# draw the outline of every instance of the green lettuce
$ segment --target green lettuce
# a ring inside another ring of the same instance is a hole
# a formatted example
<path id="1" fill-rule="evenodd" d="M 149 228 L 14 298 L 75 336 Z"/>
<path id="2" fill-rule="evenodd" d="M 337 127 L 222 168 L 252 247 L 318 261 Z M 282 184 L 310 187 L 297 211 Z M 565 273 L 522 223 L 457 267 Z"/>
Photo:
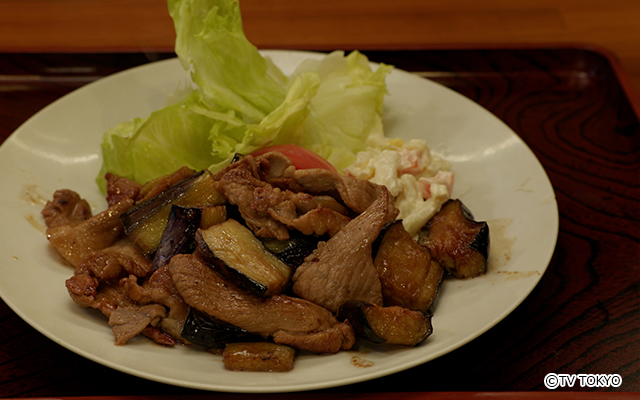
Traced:
<path id="1" fill-rule="evenodd" d="M 288 77 L 248 41 L 243 32 L 239 2 L 234 0 L 168 0 L 168 6 L 176 31 L 176 53 L 184 68 L 189 71 L 196 88 L 182 100 L 152 113 L 146 117 L 123 122 L 104 133 L 101 147 L 103 164 L 96 181 L 102 191 L 107 190 L 104 175 L 108 172 L 143 183 L 186 166 L 197 170 L 209 169 L 215 172 L 229 163 L 236 153 L 247 154 L 268 145 L 294 143 L 309 149 L 324 157 L 340 170 L 352 163 L 357 152 L 365 149 L 368 136 L 383 134 L 382 122 L 383 100 L 386 90 L 385 80 L 392 67 L 382 64 L 374 71 L 365 55 L 355 51 L 347 55 L 341 51 L 334 52 L 318 60 L 306 60 Z"/>

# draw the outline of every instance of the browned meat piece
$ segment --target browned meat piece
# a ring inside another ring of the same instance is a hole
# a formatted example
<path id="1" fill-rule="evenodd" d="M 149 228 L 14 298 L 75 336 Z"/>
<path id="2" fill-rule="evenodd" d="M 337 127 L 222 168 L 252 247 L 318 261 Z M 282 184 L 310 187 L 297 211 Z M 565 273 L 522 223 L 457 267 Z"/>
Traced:
<path id="1" fill-rule="evenodd" d="M 165 315 L 165 310 L 163 306 L 158 304 L 150 304 L 143 306 L 136 306 L 118 307 L 112 312 L 109 318 L 109 324 L 112 328 L 115 336 L 115 345 L 124 345 L 132 338 L 142 332 L 148 325 L 155 326 Z"/>
<path id="2" fill-rule="evenodd" d="M 160 177 L 144 184 L 141 188 L 138 197 L 137 202 L 142 202 L 155 196 L 177 183 L 193 175 L 196 171 L 187 167 L 183 167 L 170 174 Z"/>
<path id="3" fill-rule="evenodd" d="M 350 209 L 359 214 L 363 212 L 377 199 L 382 195 L 382 190 L 383 186 L 367 181 L 348 176 L 341 176 L 341 182 L 336 186 L 342 200 Z"/>
<path id="4" fill-rule="evenodd" d="M 276 219 L 286 224 L 287 226 L 295 229 L 306 235 L 313 235 L 322 236 L 326 234 L 333 236 L 343 228 L 350 220 L 350 218 L 327 208 L 318 208 L 307 212 L 296 218 L 287 219 L 286 214 L 278 214 L 276 210 L 271 215 Z"/>
<path id="5" fill-rule="evenodd" d="M 133 200 L 127 199 L 110 207 L 106 210 L 76 225 L 60 225 L 47 229 L 46 233 L 50 242 L 65 259 L 75 267 L 79 265 L 96 251 L 104 249 L 114 244 L 123 232 L 123 228 L 119 218 L 120 214 L 129 209 L 133 204 Z"/>
<path id="6" fill-rule="evenodd" d="M 242 217 L 257 236 L 282 240 L 289 238 L 289 228 L 297 229 L 305 234 L 311 235 L 336 234 L 349 220 L 346 209 L 337 202 L 303 193 L 291 191 L 291 188 L 299 189 L 293 181 L 284 176 L 278 177 L 275 172 L 269 169 L 268 165 L 278 165 L 277 172 L 287 175 L 293 170 L 289 167 L 283 168 L 281 164 L 286 164 L 290 162 L 285 156 L 276 157 L 274 153 L 268 153 L 264 156 L 256 157 L 248 156 L 228 167 L 217 175 L 217 189 L 223 193 L 230 203 L 237 206 Z M 275 187 L 263 179 L 268 179 L 286 188 Z M 280 160 L 272 163 L 273 160 Z"/>
<path id="7" fill-rule="evenodd" d="M 275 343 L 288 345 L 294 348 L 305 350 L 320 354 L 325 353 L 334 353 L 342 349 L 347 350 L 351 348 L 355 342 L 355 332 L 348 321 L 343 323 L 337 323 L 330 329 L 323 330 L 318 332 L 307 333 L 291 332 L 282 330 L 276 331 L 273 335 L 273 339 Z M 342 343 L 341 347 L 338 346 Z"/>
<path id="8" fill-rule="evenodd" d="M 155 271 L 142 285 L 138 285 L 137 278 L 134 276 L 125 277 L 121 282 L 125 287 L 130 298 L 135 301 L 142 304 L 155 303 L 160 303 L 170 308 L 172 308 L 184 303 L 175 286 L 171 277 L 168 266 L 165 266 Z"/>
<path id="9" fill-rule="evenodd" d="M 303 192 L 315 195 L 326 195 L 338 199 L 357 214 L 364 212 L 380 195 L 381 186 L 371 182 L 348 176 L 342 176 L 326 169 L 305 169 L 297 170 L 286 156 L 280 153 L 271 152 L 255 158 L 257 164 L 254 169 L 257 173 L 258 178 L 283 190 L 289 190 L 297 193 Z"/>
<path id="10" fill-rule="evenodd" d="M 135 200 L 138 196 L 141 188 L 140 184 L 129 179 L 115 175 L 111 173 L 107 173 L 105 176 L 107 188 L 107 194 L 106 198 L 108 206 L 111 206 L 127 198 Z"/>
<path id="11" fill-rule="evenodd" d="M 349 349 L 354 343 L 355 337 L 350 325 L 346 323 L 339 323 L 328 310 L 305 300 L 281 295 L 263 298 L 243 290 L 228 281 L 194 255 L 177 255 L 172 258 L 169 265 L 174 283 L 187 304 L 202 312 L 250 332 L 257 333 L 265 337 L 272 336 L 277 343 L 290 345 L 294 347 L 319 353 L 334 353 L 342 349 Z"/>
<path id="12" fill-rule="evenodd" d="M 143 256 L 138 247 L 127 238 L 123 238 L 109 248 L 95 252 L 75 268 L 74 275 L 65 282 L 68 292 L 75 302 L 84 307 L 91 307 L 98 293 L 98 287 L 102 281 L 111 281 L 116 282 L 125 275 L 137 272 L 145 276 L 151 269 L 151 263 Z"/>
<path id="13" fill-rule="evenodd" d="M 297 170 L 292 173 L 301 190 L 311 194 L 326 194 L 341 200 L 347 207 L 357 214 L 364 212 L 380 195 L 382 186 L 365 180 L 361 180 L 350 176 L 341 176 L 327 170 L 317 169 L 309 169 L 305 170 Z"/>
<path id="14" fill-rule="evenodd" d="M 117 266 L 128 274 L 132 274 L 138 277 L 145 277 L 153 270 L 151 261 L 145 257 L 140 248 L 127 237 L 123 237 L 111 246 L 95 252 L 76 269 L 76 274 L 83 270 L 90 270 L 97 276 L 96 271 L 103 267 Z"/>
<path id="15" fill-rule="evenodd" d="M 100 270 L 78 274 L 67 280 L 66 285 L 73 300 L 82 307 L 97 309 L 109 318 L 109 322 L 113 327 L 116 344 L 124 344 L 132 337 L 140 333 L 163 345 L 174 345 L 177 341 L 168 333 L 164 333 L 155 327 L 156 325 L 162 327 L 162 322 L 167 320 L 164 305 L 151 303 L 142 306 L 131 299 L 124 287 L 117 282 L 117 278 L 123 270 L 120 266 L 111 264 Z M 97 274 L 100 278 L 94 277 L 92 273 Z M 130 279 L 137 279 L 132 275 Z"/>
<path id="16" fill-rule="evenodd" d="M 84 270 L 82 264 L 75 270 L 79 270 L 64 283 L 72 299 L 78 304 L 83 307 L 90 307 L 95 308 L 94 303 L 98 295 L 98 290 L 101 282 L 112 280 L 116 281 L 122 273 L 122 268 L 116 264 L 103 264 L 101 269 L 95 271 Z"/>
<path id="17" fill-rule="evenodd" d="M 277 152 L 269 152 L 255 158 L 254 161 L 256 164 L 255 170 L 259 179 L 283 190 L 290 190 L 296 192 L 302 191 L 293 176 L 294 172 L 296 168 L 291 163 L 290 159 L 281 153 Z"/>
<path id="18" fill-rule="evenodd" d="M 170 335 L 163 332 L 159 329 L 155 327 L 151 326 L 147 326 L 141 333 L 143 335 L 149 338 L 158 344 L 166 346 L 174 346 L 178 342 Z"/>
<path id="19" fill-rule="evenodd" d="M 337 312 L 341 304 L 349 300 L 359 300 L 378 305 L 383 305 L 381 284 L 372 260 L 372 245 L 384 226 L 396 218 L 398 211 L 394 206 L 393 198 L 384 186 L 380 196 L 368 209 L 350 222 L 339 232 L 325 243 L 321 243 L 317 248 L 296 271 L 293 277 L 293 292 L 299 296 L 322 306 L 333 312 Z"/>
<path id="20" fill-rule="evenodd" d="M 318 195 L 322 194 L 329 195 L 333 197 L 340 197 L 337 191 L 337 187 L 341 181 L 341 176 L 331 171 L 322 169 L 305 169 L 303 170 L 296 170 L 292 173 L 296 182 L 300 187 L 299 191 L 303 191 L 311 194 Z"/>
<path id="21" fill-rule="evenodd" d="M 75 303 L 85 308 L 92 307 L 96 298 L 98 295 L 98 288 L 100 281 L 96 278 L 88 274 L 82 274 L 78 275 L 75 275 L 66 281 L 65 284 L 69 294 Z"/>
<path id="22" fill-rule="evenodd" d="M 125 307 L 132 306 L 135 304 L 127 295 L 123 287 L 116 282 L 110 281 L 102 281 L 97 289 L 97 293 L 94 299 L 88 307 L 96 309 L 102 312 L 105 316 L 109 318 L 113 312 L 119 307 Z"/>
<path id="23" fill-rule="evenodd" d="M 182 340 L 181 333 L 183 327 L 189 311 L 189 307 L 184 301 L 178 292 L 171 277 L 168 265 L 157 270 L 141 285 L 138 284 L 138 279 L 132 275 L 127 278 L 123 278 L 120 282 L 125 288 L 128 295 L 132 300 L 144 305 L 154 303 L 162 304 L 168 308 L 168 314 L 161 320 L 157 326 L 161 331 L 165 332 L 175 339 Z"/>
<path id="24" fill-rule="evenodd" d="M 349 210 L 345 206 L 340 203 L 334 198 L 330 196 L 326 195 L 316 195 L 312 197 L 318 205 L 316 208 L 326 208 L 335 211 L 340 214 L 347 216 L 349 215 Z"/>
<path id="25" fill-rule="evenodd" d="M 241 215 L 247 224 L 259 237 L 272 237 L 281 240 L 286 240 L 289 236 L 287 228 L 281 223 L 275 220 L 269 215 L 268 211 L 271 206 L 279 203 L 283 192 L 279 189 L 275 189 L 269 184 L 258 179 L 255 172 L 255 164 L 252 156 L 248 156 L 236 163 L 232 164 L 233 168 L 228 169 L 224 174 L 215 176 L 218 178 L 216 187 L 227 199 L 230 203 L 236 205 Z"/>
<path id="26" fill-rule="evenodd" d="M 428 249 L 434 258 L 454 277 L 460 279 L 467 279 L 476 277 L 486 273 L 490 247 L 490 236 L 489 227 L 486 222 L 475 221 L 473 215 L 460 200 L 452 199 L 444 204 L 438 212 L 419 233 L 418 243 Z"/>
<path id="27" fill-rule="evenodd" d="M 287 191 L 283 193 L 279 202 L 274 204 L 269 207 L 268 212 L 271 217 L 277 221 L 282 223 L 288 227 L 293 228 L 306 235 L 316 235 L 321 236 L 325 234 L 334 235 L 344 227 L 351 219 L 346 214 L 346 209 L 340 209 L 340 204 L 334 201 L 330 202 L 321 196 L 315 197 L 305 193 L 295 193 Z M 329 207 L 324 207 L 325 203 Z"/>
<path id="28" fill-rule="evenodd" d="M 63 189 L 55 192 L 52 200 L 47 202 L 41 213 L 45 219 L 45 223 L 48 229 L 63 225 L 67 225 L 74 226 L 84 221 L 92 216 L 91 209 L 87 201 L 83 199 L 75 192 L 70 190 Z"/>

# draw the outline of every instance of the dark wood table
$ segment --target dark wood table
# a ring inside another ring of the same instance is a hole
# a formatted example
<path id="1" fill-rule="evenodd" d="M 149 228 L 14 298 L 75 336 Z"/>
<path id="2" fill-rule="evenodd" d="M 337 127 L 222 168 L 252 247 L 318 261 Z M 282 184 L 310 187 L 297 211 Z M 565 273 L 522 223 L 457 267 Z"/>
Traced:
<path id="1" fill-rule="evenodd" d="M 608 396 L 631 397 L 640 390 L 640 132 L 638 100 L 629 97 L 627 78 L 619 72 L 615 60 L 604 52 L 582 48 L 515 48 L 503 49 L 458 49 L 427 51 L 366 51 L 372 61 L 386 62 L 444 84 L 479 103 L 503 120 L 529 145 L 546 170 L 555 189 L 560 215 L 559 237 L 551 263 L 536 288 L 520 306 L 495 327 L 467 345 L 422 366 L 372 381 L 304 394 L 305 398 L 365 398 L 386 399 L 459 398 L 463 396 L 482 398 L 482 392 L 500 392 L 495 398 L 508 398 L 510 392 L 535 391 L 526 396 L 521 393 L 509 398 L 539 398 L 551 393 L 553 398 L 569 391 L 616 392 Z M 0 301 L 0 397 L 156 396 L 201 395 L 206 393 L 144 380 L 104 367 L 64 349 L 23 322 L 6 304 Z M 170 53 L 0 54 L 0 141 L 4 141 L 20 124 L 52 101 L 93 80 L 129 67 L 172 56 Z M 619 387 L 588 388 L 577 385 L 550 393 L 543 380 L 546 374 L 618 374 L 623 380 Z M 255 395 L 223 395 L 215 398 L 243 399 L 260 397 Z M 296 398 L 295 394 L 280 397 L 273 395 L 266 398 Z"/>

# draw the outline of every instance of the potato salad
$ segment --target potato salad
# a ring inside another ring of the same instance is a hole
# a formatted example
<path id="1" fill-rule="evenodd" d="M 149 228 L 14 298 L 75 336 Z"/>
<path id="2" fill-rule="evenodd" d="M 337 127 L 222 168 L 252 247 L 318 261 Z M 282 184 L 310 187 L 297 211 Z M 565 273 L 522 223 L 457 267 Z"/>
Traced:
<path id="1" fill-rule="evenodd" d="M 437 213 L 441 206 L 451 198 L 454 180 L 454 175 L 450 168 L 450 164 L 445 160 L 432 154 L 425 140 L 417 139 L 406 141 L 396 138 L 391 139 L 379 136 L 369 138 L 367 150 L 358 153 L 356 161 L 342 172 L 345 174 L 386 186 L 395 198 L 395 205 L 400 211 L 398 218 L 402 220 L 406 230 L 413 236 L 417 235 L 419 231 L 431 217 Z"/>

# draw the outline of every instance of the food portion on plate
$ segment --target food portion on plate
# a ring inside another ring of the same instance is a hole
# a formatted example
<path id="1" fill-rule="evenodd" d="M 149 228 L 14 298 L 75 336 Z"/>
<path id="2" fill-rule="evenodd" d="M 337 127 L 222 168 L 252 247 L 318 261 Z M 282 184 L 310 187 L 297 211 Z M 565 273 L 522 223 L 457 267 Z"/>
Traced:
<path id="1" fill-rule="evenodd" d="M 350 349 L 358 338 L 372 343 L 414 346 L 424 342 L 432 332 L 431 319 L 438 292 L 447 268 L 455 275 L 463 270 L 465 279 L 485 273 L 488 245 L 486 224 L 473 222 L 458 200 L 448 201 L 415 240 L 402 224 L 394 197 L 385 186 L 322 168 L 298 169 L 281 152 L 269 152 L 259 155 L 238 156 L 234 162 L 215 174 L 208 170 L 196 171 L 185 167 L 144 184 L 107 173 L 107 209 L 93 216 L 87 203 L 75 192 L 67 189 L 59 190 L 43 209 L 49 241 L 75 269 L 65 285 L 71 297 L 79 306 L 98 309 L 107 317 L 118 345 L 123 345 L 140 333 L 163 345 L 198 345 L 213 351 L 221 351 L 226 368 L 282 371 L 282 365 L 293 366 L 295 350 L 326 354 Z M 273 362 L 252 363 L 238 356 L 241 343 L 245 343 L 244 356 Z"/>
<path id="2" fill-rule="evenodd" d="M 141 334 L 160 344 L 200 346 L 222 356 L 225 367 L 231 370 L 290 371 L 297 351 L 329 354 L 352 348 L 357 339 L 380 345 L 417 346 L 433 332 L 431 321 L 438 293 L 445 275 L 466 280 L 486 273 L 489 247 L 488 224 L 476 221 L 460 200 L 451 198 L 454 176 L 447 161 L 433 155 L 424 140 L 405 141 L 385 137 L 382 121 L 385 79 L 392 67 L 380 64 L 375 71 L 363 54 L 334 52 L 321 59 L 304 61 L 291 75 L 286 75 L 245 40 L 237 1 L 168 0 L 177 35 L 176 52 L 194 82 L 181 100 L 138 119 L 121 123 L 104 134 L 101 148 L 103 164 L 97 180 L 109 207 L 93 216 L 89 203 L 71 189 L 59 189 L 43 209 L 49 241 L 75 270 L 65 285 L 77 305 L 100 310 L 108 319 L 118 346 Z"/>

